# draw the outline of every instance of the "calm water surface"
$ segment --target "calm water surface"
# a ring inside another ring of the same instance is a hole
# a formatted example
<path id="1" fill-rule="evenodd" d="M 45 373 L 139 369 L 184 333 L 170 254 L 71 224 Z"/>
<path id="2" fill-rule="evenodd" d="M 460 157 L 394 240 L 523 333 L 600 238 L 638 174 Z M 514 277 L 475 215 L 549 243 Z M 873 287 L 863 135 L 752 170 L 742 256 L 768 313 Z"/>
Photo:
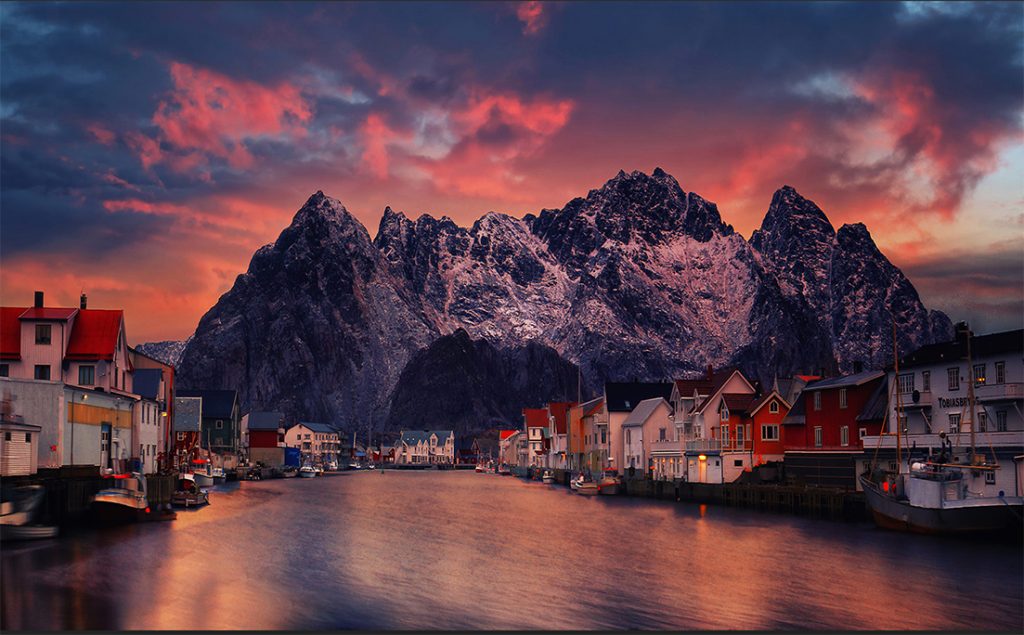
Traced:
<path id="1" fill-rule="evenodd" d="M 57 540 L 4 546 L 2 556 L 2 629 L 625 629 L 1024 629 L 1024 570 L 1020 545 L 909 536 L 853 525 L 714 506 L 574 495 L 567 488 L 474 472 L 356 472 L 317 478 L 247 482 L 214 489 L 209 508 L 179 512 L 177 521 L 82 533 Z"/>

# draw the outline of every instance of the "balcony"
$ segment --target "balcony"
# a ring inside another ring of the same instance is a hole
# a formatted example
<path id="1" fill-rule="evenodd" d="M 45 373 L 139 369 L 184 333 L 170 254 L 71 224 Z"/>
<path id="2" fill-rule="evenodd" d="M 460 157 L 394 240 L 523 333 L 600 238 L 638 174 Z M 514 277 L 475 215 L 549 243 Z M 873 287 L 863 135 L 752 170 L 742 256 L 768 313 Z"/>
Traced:
<path id="1" fill-rule="evenodd" d="M 693 439 L 685 441 L 684 448 L 687 451 L 719 451 L 722 449 L 720 440 L 714 439 Z"/>
<path id="2" fill-rule="evenodd" d="M 682 443 L 678 440 L 667 439 L 665 440 L 656 440 L 651 443 L 651 452 L 681 452 L 682 448 Z"/>
<path id="3" fill-rule="evenodd" d="M 1024 383 L 1004 383 L 1002 384 L 980 385 L 975 388 L 976 399 L 979 401 L 991 401 L 1014 400 L 1024 399 Z"/>
<path id="4" fill-rule="evenodd" d="M 993 432 L 989 431 L 976 433 L 976 447 L 981 449 L 1005 447 L 1018 447 L 1024 444 L 1024 431 L 1017 430 L 1002 432 Z M 938 434 L 912 434 L 901 437 L 900 441 L 905 451 L 908 444 L 915 445 L 918 449 L 931 448 L 936 451 L 941 447 L 941 440 Z M 865 436 L 862 441 L 865 451 L 877 448 L 896 449 L 896 435 L 887 434 L 881 436 L 881 443 L 878 436 Z M 959 434 L 955 433 L 949 435 L 955 448 L 961 448 L 969 445 L 970 439 L 969 430 L 962 430 Z"/>

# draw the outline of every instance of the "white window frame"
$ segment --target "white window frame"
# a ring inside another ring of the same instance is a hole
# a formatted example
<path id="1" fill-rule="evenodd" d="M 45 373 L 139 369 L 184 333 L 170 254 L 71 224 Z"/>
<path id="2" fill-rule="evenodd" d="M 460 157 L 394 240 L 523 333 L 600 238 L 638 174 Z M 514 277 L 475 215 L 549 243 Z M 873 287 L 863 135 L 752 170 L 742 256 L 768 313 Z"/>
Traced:
<path id="1" fill-rule="evenodd" d="M 985 472 L 985 484 L 995 485 L 995 472 L 991 470 Z"/>
<path id="2" fill-rule="evenodd" d="M 813 430 L 814 430 L 814 447 L 823 447 L 823 430 L 821 426 L 815 426 Z"/>
<path id="3" fill-rule="evenodd" d="M 951 391 L 958 391 L 960 388 L 960 371 L 959 367 L 947 368 L 948 390 Z"/>
<path id="4" fill-rule="evenodd" d="M 898 387 L 900 394 L 909 394 L 914 391 L 915 383 L 915 373 L 911 372 L 909 373 L 901 373 L 898 377 Z"/>
<path id="5" fill-rule="evenodd" d="M 1000 410 L 996 412 L 996 432 L 1005 432 L 1008 430 L 1007 425 L 1007 410 Z"/>
<path id="6" fill-rule="evenodd" d="M 974 381 L 975 386 L 981 386 L 986 385 L 986 364 L 984 363 L 973 364 L 971 371 L 972 380 Z M 979 368 L 981 372 L 979 381 L 978 372 Z"/>
<path id="7" fill-rule="evenodd" d="M 840 409 L 847 409 L 848 405 L 848 394 L 846 388 L 841 388 L 839 392 L 839 405 Z"/>
<path id="8" fill-rule="evenodd" d="M 958 413 L 948 413 L 948 434 L 954 434 L 959 433 L 960 429 L 961 421 L 961 415 Z"/>
<path id="9" fill-rule="evenodd" d="M 840 431 L 840 445 L 845 447 L 849 445 L 849 426 L 841 426 Z"/>
<path id="10" fill-rule="evenodd" d="M 727 446 L 729 444 L 730 436 L 729 424 L 721 424 L 720 427 L 721 442 L 723 447 Z"/>
<path id="11" fill-rule="evenodd" d="M 761 424 L 761 435 L 762 441 L 779 441 L 779 424 Z"/>
<path id="12" fill-rule="evenodd" d="M 822 408 L 821 390 L 813 392 L 813 405 L 815 411 L 820 411 Z"/>
<path id="13" fill-rule="evenodd" d="M 779 406 L 778 401 L 773 399 L 769 404 L 769 412 L 774 414 L 779 412 Z"/>
<path id="14" fill-rule="evenodd" d="M 1005 362 L 1000 361 L 995 363 L 995 384 L 1005 384 Z"/>
<path id="15" fill-rule="evenodd" d="M 729 421 L 729 411 L 726 403 L 723 401 L 720 407 L 720 421 Z"/>

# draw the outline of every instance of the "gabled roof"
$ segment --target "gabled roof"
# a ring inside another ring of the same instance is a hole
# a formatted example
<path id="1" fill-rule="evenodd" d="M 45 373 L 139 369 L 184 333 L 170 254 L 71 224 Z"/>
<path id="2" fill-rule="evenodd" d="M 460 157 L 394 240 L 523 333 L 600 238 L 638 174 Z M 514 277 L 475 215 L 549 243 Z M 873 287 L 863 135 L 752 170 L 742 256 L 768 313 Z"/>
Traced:
<path id="1" fill-rule="evenodd" d="M 89 309 L 79 310 L 71 331 L 66 354 L 66 359 L 87 361 L 92 360 L 112 361 L 123 321 L 123 310 Z"/>
<path id="2" fill-rule="evenodd" d="M 791 408 L 791 404 L 779 393 L 774 389 L 759 399 L 755 399 L 750 408 L 750 416 L 752 417 L 763 407 L 773 399 L 777 400 L 780 404 L 780 407 L 784 407 L 788 412 Z M 778 384 L 781 384 L 783 380 L 779 380 Z"/>
<path id="3" fill-rule="evenodd" d="M 177 396 L 186 397 L 201 397 L 203 401 L 203 418 L 230 419 L 237 399 L 237 393 L 233 390 L 177 390 Z"/>
<path id="4" fill-rule="evenodd" d="M 668 401 L 661 396 L 641 401 L 623 422 L 623 427 L 643 425 L 653 414 L 660 404 L 664 404 L 668 408 Z"/>
<path id="5" fill-rule="evenodd" d="M 857 422 L 869 422 L 882 421 L 885 417 L 886 412 L 888 408 L 888 379 L 886 377 L 879 383 L 868 399 L 863 408 L 856 418 Z"/>
<path id="6" fill-rule="evenodd" d="M 566 434 L 568 425 L 568 412 L 570 408 L 576 405 L 576 402 L 553 402 L 548 404 L 548 409 L 550 413 L 554 418 L 556 434 Z"/>
<path id="7" fill-rule="evenodd" d="M 0 307 L 0 359 L 20 359 L 20 349 L 21 329 L 19 316 L 27 310 L 25 307 Z"/>
<path id="8" fill-rule="evenodd" d="M 738 368 L 730 367 L 714 373 L 712 378 L 714 386 L 709 390 L 708 395 L 694 410 L 695 414 L 703 411 L 729 381 L 733 375 L 738 373 L 743 380 L 751 389 L 753 394 L 754 388 L 743 374 Z"/>
<path id="9" fill-rule="evenodd" d="M 337 432 L 335 428 L 328 424 L 316 422 L 300 422 L 297 424 L 303 426 L 311 431 L 311 432 L 323 434 L 336 434 Z"/>
<path id="10" fill-rule="evenodd" d="M 792 406 L 792 407 L 782 421 L 783 425 L 798 424 L 802 425 L 806 422 L 805 413 L 805 404 L 804 393 L 802 392 L 797 395 Z"/>
<path id="11" fill-rule="evenodd" d="M 659 397 L 667 400 L 671 398 L 673 383 L 669 382 L 605 382 L 605 395 L 607 402 L 607 411 L 612 412 L 632 412 L 639 403 L 645 400 Z"/>
<path id="12" fill-rule="evenodd" d="M 160 369 L 150 369 L 136 369 L 133 373 L 133 393 L 149 399 L 159 399 L 161 395 L 159 389 L 163 371 Z"/>
<path id="13" fill-rule="evenodd" d="M 726 393 L 722 395 L 722 401 L 724 401 L 730 413 L 741 414 L 745 414 L 751 410 L 758 400 L 754 395 L 743 393 Z"/>
<path id="14" fill-rule="evenodd" d="M 674 381 L 675 388 L 680 395 L 688 398 L 693 396 L 695 391 L 698 394 L 709 394 L 714 386 L 714 381 L 708 379 L 706 375 L 700 378 L 694 379 L 679 379 Z"/>
<path id="15" fill-rule="evenodd" d="M 283 427 L 283 413 L 277 412 L 264 412 L 251 412 L 249 413 L 247 426 L 249 430 L 276 430 L 280 427 Z"/>
<path id="16" fill-rule="evenodd" d="M 520 432 L 516 430 L 499 430 L 499 440 L 504 440 Z"/>
<path id="17" fill-rule="evenodd" d="M 549 424 L 548 413 L 547 408 L 524 408 L 523 411 L 524 419 L 526 428 L 540 427 L 547 428 Z"/>
<path id="18" fill-rule="evenodd" d="M 68 308 L 46 307 L 33 307 L 25 310 L 19 317 L 22 320 L 37 320 L 48 321 L 52 320 L 63 321 L 72 317 L 80 309 Z"/>
<path id="19" fill-rule="evenodd" d="M 912 367 L 954 361 L 966 360 L 966 339 L 962 336 L 951 341 L 923 346 L 900 360 L 901 369 L 905 367 Z M 1024 329 L 1018 329 L 984 335 L 976 335 L 971 338 L 971 354 L 974 359 L 1007 353 L 1019 353 L 1024 352 Z"/>
<path id="20" fill-rule="evenodd" d="M 602 409 L 604 405 L 604 397 L 599 397 L 586 402 L 582 404 L 581 403 L 582 413 L 581 417 L 586 417 L 594 415 Z"/>
<path id="21" fill-rule="evenodd" d="M 805 390 L 825 390 L 838 388 L 859 386 L 884 376 L 884 372 L 879 370 L 873 371 L 866 371 L 859 373 L 816 381 L 807 385 Z"/>
<path id="22" fill-rule="evenodd" d="M 454 435 L 453 431 L 449 430 L 434 430 L 429 432 L 436 435 L 438 444 L 444 444 L 449 437 L 453 437 Z"/>

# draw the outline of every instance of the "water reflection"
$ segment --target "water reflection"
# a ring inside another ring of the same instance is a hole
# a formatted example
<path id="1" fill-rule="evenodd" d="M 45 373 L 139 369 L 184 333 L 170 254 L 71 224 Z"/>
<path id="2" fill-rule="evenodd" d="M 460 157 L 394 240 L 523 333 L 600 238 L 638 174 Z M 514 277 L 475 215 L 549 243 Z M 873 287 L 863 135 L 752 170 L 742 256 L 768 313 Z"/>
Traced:
<path id="1" fill-rule="evenodd" d="M 79 534 L 61 540 L 3 548 L 2 626 L 6 630 L 31 629 L 560 629 L 1021 629 L 1023 590 L 1020 546 L 945 540 L 883 532 L 873 528 L 712 506 L 573 495 L 566 489 L 489 474 L 373 472 L 238 484 L 213 492 L 210 507 L 178 513 L 178 521 Z"/>

